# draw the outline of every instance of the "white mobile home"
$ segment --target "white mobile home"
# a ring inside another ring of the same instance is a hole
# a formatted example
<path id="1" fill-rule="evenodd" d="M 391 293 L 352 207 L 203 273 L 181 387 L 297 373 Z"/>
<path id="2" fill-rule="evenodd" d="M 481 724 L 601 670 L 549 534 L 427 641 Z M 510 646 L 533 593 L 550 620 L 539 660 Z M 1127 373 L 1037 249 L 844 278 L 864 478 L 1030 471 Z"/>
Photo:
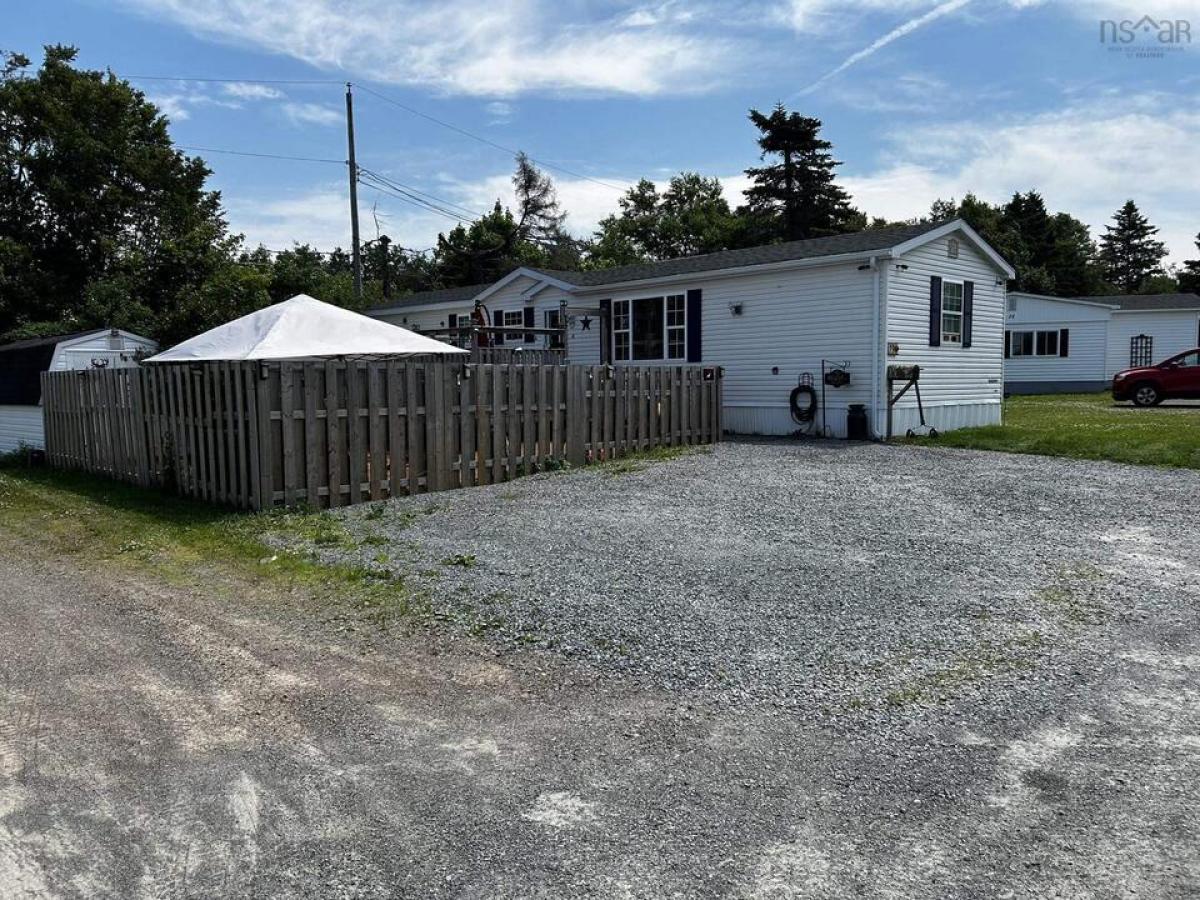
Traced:
<path id="1" fill-rule="evenodd" d="M 1158 362 L 1200 345 L 1200 296 L 1193 294 L 1135 295 L 1061 298 L 1014 292 L 1008 296 L 1005 341 L 1005 391 L 1018 394 L 1105 390 L 1115 374 L 1124 369 Z"/>
<path id="2" fill-rule="evenodd" d="M 415 294 L 368 313 L 415 330 L 453 328 L 476 310 L 493 326 L 513 328 L 497 336 L 505 347 L 552 347 L 555 336 L 525 332 L 522 328 L 555 328 L 565 319 L 568 362 L 584 364 L 701 365 L 724 367 L 724 421 L 735 433 L 783 435 L 801 431 L 846 436 L 849 407 L 861 404 L 873 435 L 884 436 L 888 427 L 888 366 L 921 367 L 919 384 L 927 422 L 940 430 L 999 422 L 1001 413 L 1003 324 L 1007 281 L 1013 269 L 965 223 L 958 221 L 882 228 L 856 233 L 593 271 L 571 272 L 519 268 L 493 284 Z M 916 392 L 910 389 L 894 406 L 894 430 L 899 433 L 918 424 Z M 790 401 L 795 387 L 812 384 L 819 408 L 811 421 L 796 418 Z M 828 380 L 821 377 L 832 370 L 842 374 Z"/>
<path id="3" fill-rule="evenodd" d="M 158 349 L 153 340 L 116 329 L 102 329 L 20 341 L 0 346 L 0 452 L 9 452 L 24 446 L 37 449 L 44 448 L 44 437 L 40 377 L 42 372 L 129 366 Z"/>

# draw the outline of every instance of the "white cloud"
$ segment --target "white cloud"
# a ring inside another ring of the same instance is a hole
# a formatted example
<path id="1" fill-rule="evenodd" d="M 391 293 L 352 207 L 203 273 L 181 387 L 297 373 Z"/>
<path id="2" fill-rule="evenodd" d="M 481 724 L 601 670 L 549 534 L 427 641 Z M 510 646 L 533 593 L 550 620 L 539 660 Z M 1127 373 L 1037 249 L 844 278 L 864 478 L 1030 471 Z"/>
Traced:
<path id="1" fill-rule="evenodd" d="M 489 124 L 505 124 L 510 121 L 514 113 L 514 107 L 511 103 L 504 101 L 492 101 L 485 106 Z"/>
<path id="2" fill-rule="evenodd" d="M 1190 104 L 1162 95 L 1123 96 L 1114 93 L 1100 101 L 1008 123 L 965 121 L 898 131 L 883 168 L 871 174 L 841 179 L 861 209 L 870 214 L 899 219 L 925 214 L 934 198 L 959 198 L 970 191 L 992 202 L 1006 201 L 1015 191 L 1038 190 L 1051 209 L 1071 212 L 1091 226 L 1096 237 L 1122 202 L 1132 197 L 1154 224 L 1158 225 L 1174 262 L 1194 255 L 1193 241 L 1200 228 L 1200 186 L 1189 174 L 1200 169 L 1200 113 Z"/>
<path id="3" fill-rule="evenodd" d="M 347 186 L 331 182 L 308 189 L 256 198 L 242 192 L 236 201 L 227 200 L 227 213 L 232 231 L 244 234 L 249 248 L 261 244 L 273 250 L 287 249 L 295 243 L 307 243 L 317 249 L 348 248 L 350 243 L 349 206 Z M 360 188 L 359 196 L 361 239 L 365 241 L 375 237 L 373 210 L 377 200 L 381 229 L 401 246 L 421 250 L 433 246 L 438 232 L 454 227 L 454 223 L 433 213 L 420 211 L 385 197 L 380 198 L 372 191 Z"/>
<path id="4" fill-rule="evenodd" d="M 281 105 L 281 109 L 285 116 L 295 125 L 310 124 L 323 126 L 338 125 L 344 122 L 342 110 L 315 103 L 307 102 L 288 102 Z"/>
<path id="5" fill-rule="evenodd" d="M 243 82 L 230 82 L 221 85 L 223 92 L 229 96 L 244 100 L 267 100 L 284 98 L 284 93 L 268 85 Z"/>
<path id="6" fill-rule="evenodd" d="M 611 17 L 582 21 L 589 8 L 582 0 L 564 3 L 553 0 L 469 0 L 435 4 L 414 0 L 362 0 L 351 8 L 338 0 L 122 0 L 127 5 L 153 16 L 177 22 L 197 32 L 291 56 L 323 68 L 345 70 L 376 81 L 424 85 L 461 93 L 507 97 L 528 90 L 604 92 L 642 95 L 700 90 L 722 79 L 736 51 L 727 38 L 688 29 L 680 15 L 649 29 Z"/>
<path id="7" fill-rule="evenodd" d="M 189 97 L 181 94 L 165 94 L 152 95 L 148 94 L 147 99 L 158 108 L 161 113 L 167 116 L 170 121 L 176 123 L 190 118 L 189 103 Z"/>

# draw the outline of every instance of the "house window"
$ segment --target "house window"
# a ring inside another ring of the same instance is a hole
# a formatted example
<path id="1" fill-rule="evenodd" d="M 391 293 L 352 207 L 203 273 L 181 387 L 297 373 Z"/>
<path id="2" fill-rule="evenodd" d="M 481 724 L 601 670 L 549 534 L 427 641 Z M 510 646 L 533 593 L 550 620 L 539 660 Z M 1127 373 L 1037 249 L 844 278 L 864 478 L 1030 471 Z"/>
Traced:
<path id="1" fill-rule="evenodd" d="M 1009 333 L 1009 339 L 1010 355 L 1013 357 L 1030 356 L 1034 355 L 1034 349 L 1035 343 L 1034 332 L 1030 331 L 1014 331 Z"/>
<path id="2" fill-rule="evenodd" d="M 942 344 L 961 344 L 962 340 L 963 306 L 963 295 L 964 289 L 962 283 L 944 282 L 942 288 Z"/>
<path id="3" fill-rule="evenodd" d="M 546 329 L 558 329 L 562 327 L 563 320 L 561 309 L 545 310 L 544 320 Z M 548 336 L 547 346 L 551 349 L 561 349 L 565 346 L 563 332 L 559 332 Z"/>
<path id="4" fill-rule="evenodd" d="M 670 360 L 686 358 L 687 333 L 686 294 L 613 301 L 613 360 Z"/>
<path id="5" fill-rule="evenodd" d="M 659 360 L 664 358 L 664 297 L 642 298 L 633 301 L 632 315 L 633 360 Z"/>
<path id="6" fill-rule="evenodd" d="M 504 311 L 502 324 L 506 327 L 513 326 L 523 326 L 524 322 L 523 310 L 516 310 L 514 311 Z M 521 341 L 523 338 L 523 331 L 506 331 L 504 335 L 504 341 Z"/>
<path id="7" fill-rule="evenodd" d="M 612 307 L 613 327 L 613 360 L 629 360 L 631 356 L 631 317 L 630 308 L 631 300 L 619 300 L 614 302 Z"/>
<path id="8" fill-rule="evenodd" d="M 1036 355 L 1041 356 L 1058 356 L 1058 332 L 1056 331 L 1038 331 L 1036 338 Z"/>
<path id="9" fill-rule="evenodd" d="M 1148 366 L 1152 364 L 1153 350 L 1153 336 L 1142 334 L 1131 338 L 1130 367 Z"/>
<path id="10" fill-rule="evenodd" d="M 1062 348 L 1060 344 L 1060 335 L 1065 334 L 1066 330 L 1056 330 L 1022 331 L 1010 331 L 1006 333 L 1007 349 L 1007 355 L 1013 357 L 1036 356 L 1059 356 Z"/>
<path id="11" fill-rule="evenodd" d="M 667 359 L 684 359 L 686 355 L 686 318 L 685 295 L 679 294 L 666 297 L 666 319 Z"/>

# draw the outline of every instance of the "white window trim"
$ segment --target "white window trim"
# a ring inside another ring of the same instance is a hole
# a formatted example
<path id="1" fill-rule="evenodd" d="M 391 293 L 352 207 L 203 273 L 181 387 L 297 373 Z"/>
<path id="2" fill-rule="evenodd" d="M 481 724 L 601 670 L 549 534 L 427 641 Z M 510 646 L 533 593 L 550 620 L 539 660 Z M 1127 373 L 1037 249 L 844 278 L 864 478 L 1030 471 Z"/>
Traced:
<path id="1" fill-rule="evenodd" d="M 611 330 L 611 357 L 614 361 L 632 361 L 632 327 L 633 315 L 631 299 L 624 298 L 618 300 L 614 300 L 612 305 L 613 309 L 614 326 Z M 624 317 L 627 327 L 619 329 L 615 327 L 617 311 L 617 306 L 624 304 Z M 626 336 L 626 346 L 628 355 L 618 355 L 617 348 L 617 334 L 622 334 Z"/>
<path id="2" fill-rule="evenodd" d="M 954 281 L 943 278 L 942 283 L 941 309 L 939 326 L 941 330 L 941 344 L 945 346 L 958 347 L 962 346 L 965 300 L 965 281 Z M 949 315 L 957 315 L 959 319 L 958 339 L 954 340 L 947 337 L 947 333 L 944 326 L 946 313 L 946 288 L 950 285 L 956 285 L 961 289 L 960 300 L 961 305 L 959 311 Z"/>
<path id="3" fill-rule="evenodd" d="M 502 326 L 506 329 L 504 333 L 504 341 L 523 341 L 524 337 L 524 310 L 502 310 Z M 508 331 L 507 328 L 514 325 L 519 326 L 521 330 L 517 331 Z M 515 320 L 511 319 L 515 315 Z"/>
<path id="4" fill-rule="evenodd" d="M 680 363 L 686 362 L 688 333 L 687 294 L 685 290 L 657 295 L 642 295 L 617 299 L 612 301 L 614 326 L 611 330 L 611 351 L 613 360 L 635 363 L 652 363 L 657 362 Z M 661 301 L 662 313 L 661 323 L 662 353 L 661 357 L 643 358 L 634 358 L 634 304 L 643 301 Z M 669 298 L 681 298 L 683 322 L 680 326 L 669 326 Z M 678 332 L 682 337 L 682 348 L 681 355 L 676 357 L 669 356 L 671 332 Z M 615 327 L 617 304 L 626 304 L 628 329 L 619 329 Z M 617 354 L 617 333 L 628 334 L 629 357 L 622 357 Z"/>

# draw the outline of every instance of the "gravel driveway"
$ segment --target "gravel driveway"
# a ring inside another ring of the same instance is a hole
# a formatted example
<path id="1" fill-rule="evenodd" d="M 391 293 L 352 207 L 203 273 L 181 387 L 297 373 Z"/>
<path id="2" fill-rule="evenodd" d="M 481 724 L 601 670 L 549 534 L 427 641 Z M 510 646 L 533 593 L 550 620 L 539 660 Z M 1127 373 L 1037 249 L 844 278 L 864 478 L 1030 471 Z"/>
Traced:
<path id="1" fill-rule="evenodd" d="M 503 485 L 350 509 L 339 514 L 353 537 L 345 546 L 318 549 L 324 556 L 390 568 L 429 598 L 432 614 L 505 647 L 532 646 L 596 664 L 605 671 L 640 676 L 664 688 L 789 708 L 800 716 L 825 718 L 948 702 L 999 703 L 1008 693 L 1036 692 L 1070 665 L 1088 665 L 1100 645 L 1119 638 L 1129 621 L 1170 614 L 1200 597 L 1194 561 L 1200 558 L 1194 501 L 1200 494 L 1200 474 L 1022 456 L 834 443 L 732 442 L 665 463 L 625 464 L 529 478 Z"/>
<path id="2" fill-rule="evenodd" d="M 429 595 L 429 626 L 406 634 L 345 635 L 284 598 L 180 588 L 95 570 L 84 559 L 53 559 L 0 533 L 0 897 L 665 898 L 1190 898 L 1200 893 L 1200 618 L 1194 503 L 1198 474 L 915 448 L 741 443 L 639 470 L 587 470 L 343 512 L 363 565 L 394 565 Z"/>

